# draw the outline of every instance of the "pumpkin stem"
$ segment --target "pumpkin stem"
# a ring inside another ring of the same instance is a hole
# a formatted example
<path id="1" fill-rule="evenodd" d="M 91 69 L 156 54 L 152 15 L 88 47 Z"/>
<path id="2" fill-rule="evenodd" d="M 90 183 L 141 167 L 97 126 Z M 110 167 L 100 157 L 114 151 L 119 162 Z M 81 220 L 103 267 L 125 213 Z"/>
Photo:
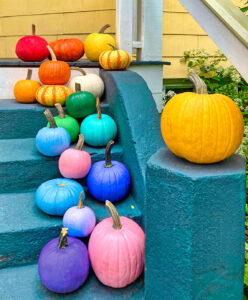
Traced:
<path id="1" fill-rule="evenodd" d="M 207 85 L 205 83 L 197 74 L 193 73 L 187 78 L 194 84 L 195 92 L 198 94 L 208 94 L 207 87 Z"/>
<path id="2" fill-rule="evenodd" d="M 108 200 L 106 200 L 105 205 L 109 210 L 110 213 L 113 220 L 113 228 L 116 229 L 121 229 L 122 227 L 120 220 L 119 214 L 118 213 L 114 205 Z"/>
<path id="3" fill-rule="evenodd" d="M 84 192 L 83 190 L 80 194 L 79 198 L 79 202 L 78 203 L 77 208 L 81 208 L 79 209 L 84 208 L 83 200 L 82 200 Z"/>
<path id="4" fill-rule="evenodd" d="M 66 118 L 65 117 L 65 114 L 63 109 L 60 103 L 56 103 L 55 106 L 59 114 L 59 118 L 62 119 Z"/>
<path id="5" fill-rule="evenodd" d="M 28 69 L 26 80 L 31 80 L 32 74 L 32 69 Z"/>
<path id="6" fill-rule="evenodd" d="M 32 24 L 32 35 L 35 36 L 36 34 L 36 28 L 35 24 Z"/>
<path id="7" fill-rule="evenodd" d="M 84 135 L 83 134 L 79 134 L 79 136 L 77 144 L 75 148 L 77 150 L 82 150 L 84 143 Z"/>
<path id="8" fill-rule="evenodd" d="M 104 31 L 108 28 L 112 26 L 108 24 L 105 25 L 100 29 L 98 33 L 104 33 Z"/>
<path id="9" fill-rule="evenodd" d="M 111 147 L 114 143 L 114 141 L 112 140 L 110 140 L 107 145 L 105 151 L 105 162 L 104 166 L 108 168 L 108 167 L 112 167 L 113 166 L 111 162 Z"/>
<path id="10" fill-rule="evenodd" d="M 116 47 L 109 43 L 107 44 L 113 48 L 113 50 L 118 50 Z"/>
<path id="11" fill-rule="evenodd" d="M 50 128 L 57 128 L 57 125 L 51 112 L 49 109 L 46 109 L 44 112 L 45 116 L 47 120 L 50 125 Z"/>
<path id="12" fill-rule="evenodd" d="M 69 228 L 62 228 L 59 238 L 58 250 L 59 249 L 65 249 L 68 245 L 67 237 L 68 229 Z"/>
<path id="13" fill-rule="evenodd" d="M 55 54 L 51 47 L 48 45 L 47 46 L 47 47 L 50 53 L 52 60 L 53 61 L 57 61 L 56 55 Z"/>
<path id="14" fill-rule="evenodd" d="M 97 119 L 102 119 L 101 113 L 101 109 L 100 100 L 98 96 L 96 99 L 97 114 L 98 115 Z"/>
<path id="15" fill-rule="evenodd" d="M 84 75 L 88 75 L 87 74 L 84 69 L 77 67 L 73 66 L 72 65 L 71 70 L 75 70 L 80 72 Z"/>
<path id="16" fill-rule="evenodd" d="M 75 83 L 75 91 L 77 92 L 81 92 L 81 87 L 80 83 Z"/>

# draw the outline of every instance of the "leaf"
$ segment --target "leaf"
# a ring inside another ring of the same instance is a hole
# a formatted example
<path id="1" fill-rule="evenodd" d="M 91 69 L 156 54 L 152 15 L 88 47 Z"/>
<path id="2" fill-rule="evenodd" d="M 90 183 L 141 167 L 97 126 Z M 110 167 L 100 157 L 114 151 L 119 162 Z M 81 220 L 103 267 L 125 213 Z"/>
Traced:
<path id="1" fill-rule="evenodd" d="M 193 62 L 191 61 L 188 63 L 188 67 L 192 67 L 193 66 Z"/>
<path id="2" fill-rule="evenodd" d="M 245 264 L 244 277 L 244 283 L 247 287 L 248 285 L 248 264 Z"/>
<path id="3" fill-rule="evenodd" d="M 248 6 L 241 8 L 241 11 L 245 13 L 246 12 L 248 11 Z"/>

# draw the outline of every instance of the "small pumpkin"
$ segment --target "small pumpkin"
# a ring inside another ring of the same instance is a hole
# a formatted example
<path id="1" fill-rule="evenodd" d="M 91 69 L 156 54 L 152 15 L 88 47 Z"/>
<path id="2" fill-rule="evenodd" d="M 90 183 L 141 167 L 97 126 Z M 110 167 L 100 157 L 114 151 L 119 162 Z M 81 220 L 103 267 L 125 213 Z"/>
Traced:
<path id="1" fill-rule="evenodd" d="M 93 164 L 88 175 L 87 180 L 87 185 L 89 193 L 95 198 L 100 201 L 104 201 L 107 199 L 112 202 L 118 201 L 124 198 L 129 192 L 130 186 L 131 181 L 129 171 L 123 163 L 116 161 L 111 161 L 111 147 L 114 143 L 114 141 L 109 141 L 105 153 L 105 161 L 100 161 Z"/>
<path id="2" fill-rule="evenodd" d="M 167 146 L 174 154 L 191 162 L 201 164 L 207 164 L 219 162 L 231 156 L 237 149 L 242 141 L 244 129 L 244 123 L 241 111 L 232 99 L 224 95 L 216 94 L 208 95 L 205 83 L 195 73 L 188 78 L 194 83 L 196 89 L 196 93 L 189 92 L 176 95 L 167 103 L 163 111 L 161 119 L 161 129 L 163 138 Z"/>
<path id="3" fill-rule="evenodd" d="M 101 282 L 105 285 L 114 288 L 122 288 L 134 282 L 142 273 L 144 265 L 145 235 L 141 227 L 131 219 L 123 216 L 119 217 L 117 210 L 110 201 L 106 201 L 106 207 L 110 210 L 111 217 L 103 220 L 95 227 L 90 237 L 89 244 L 89 253 L 91 264 L 95 274 L 99 280 Z"/>
<path id="4" fill-rule="evenodd" d="M 131 60 L 131 56 L 130 55 L 127 51 L 121 50 L 119 50 L 116 48 L 111 44 L 109 45 L 114 49 L 104 51 L 100 54 L 99 61 L 103 69 L 108 70 L 123 70 L 127 68 L 130 64 Z"/>
<path id="5" fill-rule="evenodd" d="M 36 136 L 36 146 L 39 152 L 44 155 L 47 156 L 57 156 L 59 155 L 70 146 L 70 136 L 68 132 L 63 128 L 57 126 L 53 117 L 49 109 L 46 109 L 44 113 L 50 125 L 50 128 L 46 127 L 43 128 L 39 130 Z"/>
<path id="6" fill-rule="evenodd" d="M 85 151 L 82 151 L 83 146 L 84 142 L 84 137 L 81 133 L 79 136 L 78 142 L 75 149 L 72 148 L 68 149 L 62 153 L 59 159 L 59 168 L 60 172 L 64 177 L 68 178 L 79 179 L 84 177 L 88 174 L 91 167 L 91 157 L 89 153 Z"/>
<path id="7" fill-rule="evenodd" d="M 93 114 L 86 117 L 81 124 L 80 131 L 84 136 L 85 140 L 86 143 L 92 146 L 106 146 L 108 142 L 116 137 L 117 131 L 117 127 L 115 122 L 111 116 L 104 114 L 101 113 L 101 109 L 99 97 L 97 97 L 97 114 Z"/>
<path id="8" fill-rule="evenodd" d="M 57 60 L 57 59 L 53 51 L 50 46 L 47 46 L 48 49 L 52 58 L 52 60 L 43 62 L 40 66 L 38 74 L 39 74 L 39 78 L 42 83 L 46 85 L 63 85 L 67 83 L 69 81 L 71 73 L 70 67 L 66 62 Z"/>
<path id="9" fill-rule="evenodd" d="M 41 61 L 47 58 L 49 54 L 49 52 L 47 48 L 48 43 L 47 42 L 44 38 L 35 35 L 35 26 L 36 25 L 32 24 L 32 35 L 30 36 L 25 36 L 18 40 L 15 51 L 17 56 L 22 60 L 27 62 L 32 61 Z"/>
<path id="10" fill-rule="evenodd" d="M 31 80 L 32 74 L 32 69 L 28 69 L 28 71 L 27 76 L 25 80 L 21 80 L 17 81 L 14 87 L 14 95 L 17 101 L 23 103 L 31 103 L 36 102 L 36 92 L 40 86 L 41 86 L 39 82 L 34 80 Z"/>
<path id="11" fill-rule="evenodd" d="M 82 118 L 88 115 L 93 113 L 95 110 L 96 104 L 96 100 L 93 94 L 89 92 L 85 91 L 81 91 L 81 87 L 80 84 L 76 83 L 75 86 L 76 93 L 70 94 L 66 101 L 66 106 L 68 114 L 77 119 Z"/>
<path id="12" fill-rule="evenodd" d="M 46 214 L 58 216 L 63 216 L 66 211 L 71 207 L 77 205 L 80 194 L 84 189 L 79 183 L 73 180 L 62 178 L 56 178 L 58 179 L 53 179 L 45 182 L 40 185 L 36 191 L 35 196 L 35 201 L 40 210 L 46 213 Z"/>
<path id="13" fill-rule="evenodd" d="M 69 228 L 68 229 L 68 234 L 69 236 L 78 237 L 85 237 L 89 235 L 90 235 L 94 228 L 96 223 L 96 219 L 95 215 L 93 211 L 90 207 L 84 205 L 82 197 L 83 198 L 85 199 L 84 191 L 82 191 L 79 197 L 79 201 L 77 206 L 72 207 L 67 210 L 63 218 L 63 227 Z"/>
<path id="14" fill-rule="evenodd" d="M 67 86 L 59 85 L 42 85 L 36 92 L 36 98 L 38 102 L 42 105 L 47 106 L 53 106 L 57 103 L 64 105 L 67 98 L 72 92 Z"/>
<path id="15" fill-rule="evenodd" d="M 53 42 L 49 43 L 50 48 L 51 47 L 55 54 L 57 59 L 59 60 L 66 61 L 76 61 L 81 58 L 84 54 L 84 45 L 82 41 L 76 38 L 69 38 L 65 39 L 60 39 Z"/>
<path id="16" fill-rule="evenodd" d="M 52 292 L 65 294 L 77 290 L 86 280 L 88 276 L 90 268 L 88 250 L 84 243 L 78 239 L 71 237 L 67 237 L 68 228 L 62 228 L 61 233 L 59 238 L 56 238 L 47 243 L 43 248 L 40 254 L 38 262 L 38 272 L 41 280 L 45 287 Z"/>
<path id="17" fill-rule="evenodd" d="M 75 67 L 71 67 L 71 70 L 75 70 L 80 71 L 82 75 L 73 76 L 68 85 L 70 89 L 74 92 L 75 92 L 75 83 L 76 83 L 80 84 L 82 92 L 83 91 L 87 91 L 91 93 L 96 97 L 101 97 L 104 91 L 104 83 L 103 81 L 98 75 L 94 74 L 88 74 L 81 68 Z"/>
<path id="18" fill-rule="evenodd" d="M 115 41 L 113 37 L 111 35 L 104 33 L 105 30 L 111 26 L 107 24 L 102 27 L 98 33 L 93 33 L 88 36 L 87 37 L 85 41 L 85 53 L 88 59 L 92 61 L 99 61 L 99 57 L 101 53 L 102 52 L 106 50 L 111 50 L 112 48 L 108 45 L 111 44 L 115 46 Z"/>

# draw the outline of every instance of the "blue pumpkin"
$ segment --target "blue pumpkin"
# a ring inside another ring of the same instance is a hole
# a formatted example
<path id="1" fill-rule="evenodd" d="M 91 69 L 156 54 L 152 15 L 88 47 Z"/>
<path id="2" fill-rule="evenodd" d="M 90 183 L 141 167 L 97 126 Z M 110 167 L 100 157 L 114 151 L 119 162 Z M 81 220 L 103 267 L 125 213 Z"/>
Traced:
<path id="1" fill-rule="evenodd" d="M 93 114 L 89 116 L 86 117 L 81 124 L 80 131 L 84 136 L 85 140 L 86 143 L 92 146 L 106 146 L 109 141 L 114 139 L 116 137 L 117 131 L 117 127 L 115 122 L 111 116 L 104 114 L 101 113 L 101 109 L 99 97 L 97 97 L 97 114 Z"/>
<path id="2" fill-rule="evenodd" d="M 77 205 L 80 194 L 84 189 L 79 183 L 73 180 L 62 178 L 54 179 L 42 183 L 36 191 L 35 198 L 36 203 L 40 210 L 50 215 L 54 215 L 63 216 L 66 211 L 71 207 Z M 83 200 L 85 197 L 83 194 Z"/>
<path id="3" fill-rule="evenodd" d="M 38 151 L 42 154 L 46 156 L 58 156 L 70 146 L 70 135 L 64 128 L 58 127 L 57 126 L 52 114 L 51 114 L 50 110 L 47 109 L 44 113 L 50 125 L 50 128 L 46 127 L 40 129 L 36 136 L 36 144 Z"/>
<path id="4" fill-rule="evenodd" d="M 107 200 L 114 202 L 118 201 L 124 198 L 128 194 L 130 186 L 131 181 L 129 171 L 123 163 L 116 161 L 111 161 L 111 154 L 110 156 L 111 145 L 115 144 L 111 140 L 106 147 L 105 157 L 105 161 L 100 161 L 93 164 L 87 178 L 87 184 L 88 190 L 93 197 L 103 202 Z"/>

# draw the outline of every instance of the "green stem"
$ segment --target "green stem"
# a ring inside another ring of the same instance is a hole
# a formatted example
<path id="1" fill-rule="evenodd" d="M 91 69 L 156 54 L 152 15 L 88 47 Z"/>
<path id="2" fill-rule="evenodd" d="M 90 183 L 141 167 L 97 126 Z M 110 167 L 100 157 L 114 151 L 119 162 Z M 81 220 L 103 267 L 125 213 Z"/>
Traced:
<path id="1" fill-rule="evenodd" d="M 57 125 L 51 112 L 49 109 L 46 109 L 44 112 L 44 114 L 47 120 L 50 125 L 50 128 L 57 128 Z"/>
<path id="2" fill-rule="evenodd" d="M 113 166 L 111 162 L 111 148 L 114 143 L 114 141 L 112 140 L 110 140 L 107 145 L 105 151 L 105 164 L 104 166 L 108 168 Z"/>
<path id="3" fill-rule="evenodd" d="M 79 199 L 79 201 L 77 207 L 81 209 L 82 208 L 84 208 L 83 200 L 82 200 L 84 192 L 83 190 L 80 194 Z"/>
<path id="4" fill-rule="evenodd" d="M 111 44 L 109 43 L 107 44 L 113 48 L 113 50 L 118 50 L 118 48 L 117 48 Z"/>
<path id="5" fill-rule="evenodd" d="M 80 83 L 75 83 L 75 91 L 77 92 L 81 92 L 81 87 Z"/>
<path id="6" fill-rule="evenodd" d="M 96 100 L 97 114 L 98 115 L 97 119 L 102 119 L 101 113 L 101 109 L 100 100 L 98 96 Z"/>
<path id="7" fill-rule="evenodd" d="M 60 103 L 56 103 L 55 106 L 59 114 L 59 118 L 62 119 L 66 118 L 65 117 L 65 114 L 63 109 Z"/>
<path id="8" fill-rule="evenodd" d="M 122 226 L 121 224 L 119 215 L 114 205 L 108 200 L 106 200 L 105 205 L 109 210 L 110 213 L 113 220 L 113 228 L 119 230 L 123 227 Z"/>
<path id="9" fill-rule="evenodd" d="M 84 142 L 84 135 L 83 134 L 79 134 L 79 138 L 75 149 L 78 150 L 82 150 Z"/>
<path id="10" fill-rule="evenodd" d="M 67 237 L 68 229 L 69 228 L 62 228 L 59 239 L 58 249 L 65 249 L 68 245 Z"/>

